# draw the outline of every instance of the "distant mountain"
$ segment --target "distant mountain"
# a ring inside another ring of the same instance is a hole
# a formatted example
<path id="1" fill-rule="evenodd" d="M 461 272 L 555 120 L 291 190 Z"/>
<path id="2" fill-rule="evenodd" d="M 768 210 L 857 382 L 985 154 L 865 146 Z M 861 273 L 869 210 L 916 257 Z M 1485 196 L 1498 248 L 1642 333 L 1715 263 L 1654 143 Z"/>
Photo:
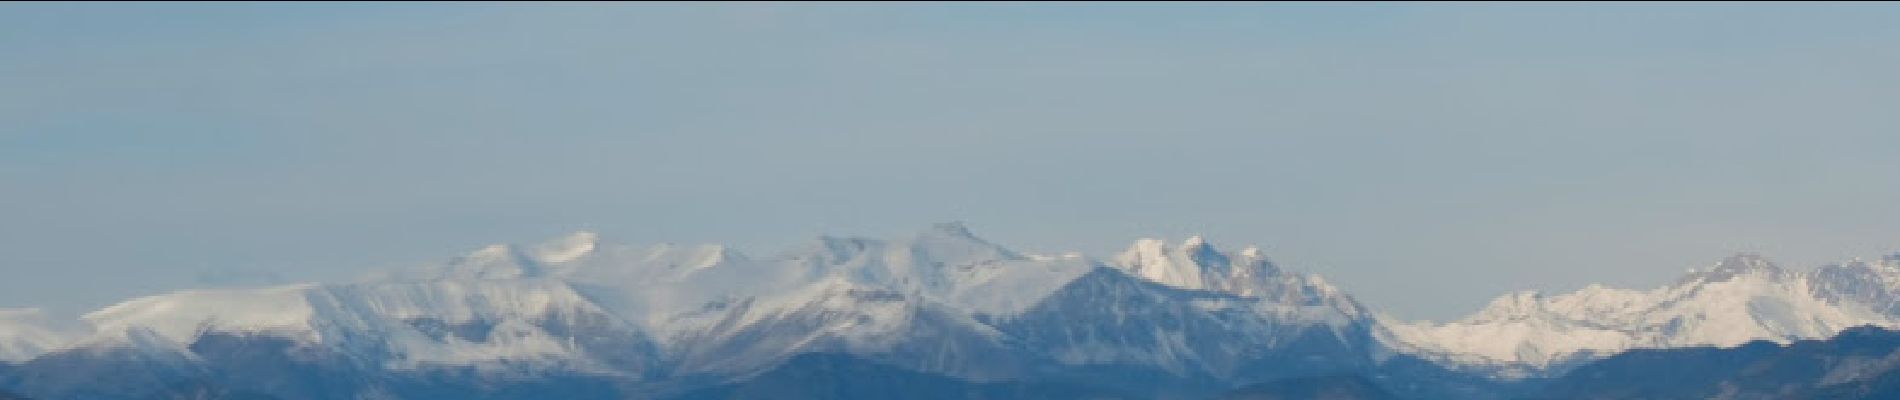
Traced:
<path id="1" fill-rule="evenodd" d="M 620 245 L 585 231 L 537 243 L 489 245 L 443 262 L 382 272 L 358 281 L 182 291 L 128 300 L 63 324 L 32 311 L 0 311 L 0 389 L 48 399 L 267 397 L 286 399 L 485 398 L 617 399 L 792 394 L 795 383 L 854 395 L 894 389 L 852 382 L 848 373 L 863 372 L 984 398 L 1037 397 L 1044 390 L 1078 390 L 1143 398 L 1206 398 L 1247 386 L 1262 394 L 1372 387 L 1407 398 L 1500 398 L 1537 392 L 1550 378 L 1625 350 L 1821 338 L 1856 325 L 1893 326 L 1900 292 L 1900 260 L 1840 264 L 1809 273 L 1787 272 L 1757 256 L 1738 256 L 1651 292 L 1592 287 L 1559 297 L 1527 293 L 1504 296 L 1474 316 L 1447 324 L 1394 322 L 1317 276 L 1282 269 L 1254 247 L 1229 252 L 1199 237 L 1176 242 L 1142 238 L 1111 258 L 1020 253 L 979 238 L 960 224 L 941 224 L 893 239 L 819 237 L 780 255 L 751 256 L 722 245 Z"/>
<path id="2" fill-rule="evenodd" d="M 1900 316 L 1900 254 L 1892 254 L 1871 262 L 1857 259 L 1845 263 L 1823 266 L 1809 275 L 1810 292 L 1833 303 L 1862 305 L 1877 313 L 1889 316 Z"/>
<path id="3" fill-rule="evenodd" d="M 1753 253 L 1724 259 L 1709 270 L 1687 274 L 1675 284 L 1647 291 L 1616 289 L 1593 285 L 1573 293 L 1551 296 L 1526 291 L 1500 297 L 1474 315 L 1449 323 L 1384 323 L 1387 344 L 1449 366 L 1506 379 L 1545 377 L 1630 349 L 1706 346 L 1739 346 L 1758 339 L 1779 343 L 1830 336 L 1847 328 L 1861 325 L 1900 326 L 1890 302 L 1900 290 L 1892 278 L 1900 266 L 1891 258 L 1876 266 L 1863 263 L 1825 267 L 1813 273 L 1790 272 Z"/>
<path id="4" fill-rule="evenodd" d="M 1900 397 L 1900 333 L 1872 327 L 1848 329 L 1832 339 L 1797 341 L 1785 346 L 1761 340 L 1733 348 L 1693 348 L 1632 350 L 1579 368 L 1550 384 L 1538 397 L 1554 399 L 1645 399 L 1668 398 L 1750 399 L 1887 399 Z"/>
<path id="5" fill-rule="evenodd" d="M 488 246 L 440 264 L 388 272 L 359 282 L 185 291 L 127 301 L 84 316 L 92 332 L 29 358 L 9 380 L 23 392 L 50 397 L 127 398 L 166 391 L 185 382 L 213 382 L 222 390 L 299 398 L 456 393 L 478 397 L 563 382 L 568 397 L 677 392 L 755 374 L 805 353 L 843 354 L 914 371 L 974 381 L 1110 381 L 1133 393 L 1210 393 L 1230 385 L 1320 371 L 1363 371 L 1376 365 L 1365 307 L 1316 277 L 1284 272 L 1253 249 L 1228 254 L 1197 238 L 1175 245 L 1144 239 L 1112 263 L 1075 255 L 1024 255 L 977 238 L 959 224 L 942 224 L 896 240 L 824 237 L 787 254 L 755 259 L 719 245 L 630 247 L 603 243 L 597 234 L 581 232 L 537 244 Z M 121 372 L 132 374 L 108 386 L 90 383 Z"/>
<path id="6" fill-rule="evenodd" d="M 52 328 L 45 314 L 37 309 L 0 309 L 0 364 L 23 362 L 63 345 L 75 333 L 65 332 Z"/>

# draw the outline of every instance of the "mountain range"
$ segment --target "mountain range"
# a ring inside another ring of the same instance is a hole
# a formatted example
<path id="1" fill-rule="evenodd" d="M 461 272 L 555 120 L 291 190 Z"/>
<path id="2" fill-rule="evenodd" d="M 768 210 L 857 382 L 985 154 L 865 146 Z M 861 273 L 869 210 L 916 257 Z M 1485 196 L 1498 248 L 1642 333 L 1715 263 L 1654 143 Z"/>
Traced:
<path id="1" fill-rule="evenodd" d="M 1403 398 L 1498 398 L 1577 395 L 1616 398 L 1564 388 L 1609 386 L 1578 382 L 1577 374 L 1638 355 L 1699 349 L 1800 348 L 1859 326 L 1896 327 L 1900 318 L 1900 255 L 1792 272 L 1752 253 L 1730 257 L 1663 287 L 1640 291 L 1592 286 L 1567 294 L 1514 293 L 1501 296 L 1473 315 L 1446 323 L 1399 321 L 1370 308 L 1318 276 L 1282 269 L 1257 248 L 1221 249 L 1199 237 L 1177 242 L 1142 238 L 1112 257 L 1023 254 L 982 239 L 950 222 L 895 239 L 820 237 L 783 254 L 755 258 L 721 245 L 624 246 L 583 231 L 538 243 L 491 245 L 438 263 L 377 273 L 358 281 L 174 292 L 124 301 L 66 322 L 31 310 L 0 310 L 0 391 L 43 399 L 250 398 L 307 399 L 484 398 L 1189 398 L 1302 398 L 1314 393 Z M 1861 390 L 1875 385 L 1810 385 L 1801 390 Z M 1682 389 L 1694 397 L 1717 392 Z"/>

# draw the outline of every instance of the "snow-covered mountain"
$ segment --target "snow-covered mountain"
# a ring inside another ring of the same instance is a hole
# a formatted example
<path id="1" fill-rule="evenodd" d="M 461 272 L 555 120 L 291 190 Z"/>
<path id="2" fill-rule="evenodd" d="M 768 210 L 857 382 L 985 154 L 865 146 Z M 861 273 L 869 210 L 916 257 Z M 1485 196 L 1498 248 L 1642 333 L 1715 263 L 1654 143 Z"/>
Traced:
<path id="1" fill-rule="evenodd" d="M 782 254 L 755 257 L 721 245 L 624 245 L 582 231 L 538 243 L 490 245 L 440 263 L 378 273 L 359 281 L 174 292 L 130 300 L 83 315 L 84 332 L 63 332 L 30 311 L 0 312 L 0 389 L 53 398 L 127 398 L 167 391 L 242 390 L 285 398 L 546 397 L 593 398 L 658 397 L 736 381 L 773 370 L 801 353 L 837 353 L 887 366 L 977 382 L 1024 381 L 1087 382 L 1143 397 L 1207 394 L 1248 384 L 1334 372 L 1363 375 L 1402 391 L 1457 397 L 1483 396 L 1484 382 L 1546 376 L 1630 348 L 1737 345 L 1747 341 L 1819 338 L 1862 324 L 1893 325 L 1900 312 L 1900 256 L 1824 267 L 1814 272 L 1788 272 L 1753 254 L 1733 257 L 1671 285 L 1646 291 L 1592 287 L 1555 297 L 1528 292 L 1505 295 L 1469 318 L 1447 323 L 1403 323 L 1381 316 L 1318 276 L 1281 269 L 1254 246 L 1226 252 L 1198 236 L 1179 242 L 1142 238 L 1111 258 L 1019 253 L 977 237 L 960 224 L 940 224 L 893 239 L 821 236 Z"/>
<path id="2" fill-rule="evenodd" d="M 1046 376 L 1090 379 L 1117 373 L 1157 373 L 1179 382 L 1210 382 L 1283 376 L 1313 369 L 1363 368 L 1372 362 L 1365 307 L 1317 277 L 1281 271 L 1254 249 L 1224 253 L 1198 237 L 1176 245 L 1145 238 L 1111 262 L 1073 254 L 1047 256 L 1018 253 L 976 237 L 960 224 L 942 224 L 896 239 L 821 237 L 788 253 L 754 258 L 720 245 L 629 246 L 603 242 L 597 234 L 581 232 L 534 244 L 486 246 L 442 263 L 382 273 L 357 282 L 178 292 L 130 300 L 83 316 L 92 333 L 63 346 L 39 344 L 16 357 L 35 383 L 18 385 L 27 393 L 68 397 L 87 392 L 83 379 L 45 379 L 54 367 L 71 376 L 96 364 L 135 364 L 172 373 L 129 384 L 121 391 L 152 390 L 186 379 L 215 379 L 223 373 L 258 374 L 257 370 L 223 371 L 227 363 L 260 363 L 347 377 L 356 374 L 402 377 L 392 381 L 346 382 L 357 393 L 402 393 L 441 375 L 469 374 L 482 382 L 523 382 L 581 376 L 659 392 L 758 373 L 801 353 L 843 353 L 909 369 L 980 381 Z M 284 375 L 270 379 L 299 381 L 306 388 L 338 383 Z"/>
<path id="3" fill-rule="evenodd" d="M 31 359 L 50 350 L 60 347 L 70 340 L 71 333 L 58 330 L 53 327 L 43 311 L 36 309 L 0 309 L 0 363 L 16 363 Z"/>
<path id="4" fill-rule="evenodd" d="M 1900 317 L 1900 254 L 1890 254 L 1872 262 L 1856 259 L 1843 263 L 1824 266 L 1813 272 L 1808 279 L 1812 292 L 1831 303 L 1854 303 L 1867 306 L 1876 312 L 1890 316 Z"/>
<path id="5" fill-rule="evenodd" d="M 1386 343 L 1442 363 L 1507 378 L 1544 376 L 1629 349 L 1704 346 L 1734 347 L 1757 339 L 1785 343 L 1796 340 L 1825 338 L 1851 327 L 1863 325 L 1897 326 L 1892 300 L 1895 295 L 1895 266 L 1891 258 L 1880 264 L 1856 263 L 1825 267 L 1811 273 L 1789 272 L 1756 254 L 1740 254 L 1720 261 L 1706 271 L 1692 272 L 1671 285 L 1645 291 L 1608 288 L 1596 285 L 1558 296 L 1525 291 L 1501 296 L 1470 317 L 1447 323 L 1384 323 Z"/>

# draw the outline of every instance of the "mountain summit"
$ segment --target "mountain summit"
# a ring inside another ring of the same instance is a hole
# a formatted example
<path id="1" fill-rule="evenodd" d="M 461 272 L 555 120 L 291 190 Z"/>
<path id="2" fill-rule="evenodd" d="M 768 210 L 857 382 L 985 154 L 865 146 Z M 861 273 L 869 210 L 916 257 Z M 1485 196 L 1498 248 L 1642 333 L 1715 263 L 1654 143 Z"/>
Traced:
<path id="1" fill-rule="evenodd" d="M 1787 273 L 1781 267 L 1757 253 L 1744 252 L 1733 255 L 1718 262 L 1708 270 L 1689 274 L 1683 277 L 1681 281 L 1685 283 L 1693 281 L 1712 282 L 1721 282 L 1735 279 L 1748 275 L 1758 275 L 1779 276 Z"/>

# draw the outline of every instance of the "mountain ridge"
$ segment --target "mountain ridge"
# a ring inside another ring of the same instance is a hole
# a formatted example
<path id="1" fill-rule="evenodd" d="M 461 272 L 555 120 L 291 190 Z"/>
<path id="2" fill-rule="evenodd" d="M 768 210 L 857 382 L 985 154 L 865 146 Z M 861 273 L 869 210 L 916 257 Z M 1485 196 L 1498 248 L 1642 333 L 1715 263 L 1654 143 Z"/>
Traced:
<path id="1" fill-rule="evenodd" d="M 1841 264 L 1807 272 L 1787 272 L 1759 255 L 1735 255 L 1673 284 L 1646 291 L 1591 286 L 1565 294 L 1511 293 L 1468 317 L 1444 323 L 1394 321 L 1316 275 L 1291 272 L 1271 262 L 1257 246 L 1226 252 L 1198 235 L 1178 243 L 1142 238 L 1114 257 L 1023 254 L 979 238 L 960 223 L 944 223 L 892 239 L 819 236 L 807 246 L 769 257 L 751 257 L 722 245 L 621 245 L 586 230 L 531 244 L 493 244 L 445 261 L 342 283 L 309 283 L 242 289 L 187 290 L 133 299 L 85 315 L 91 334 L 35 336 L 31 346 L 7 343 L 36 324 L 0 324 L 0 355 L 15 354 L 0 385 L 35 397 L 64 398 L 87 392 L 82 376 L 139 364 L 159 373 L 117 391 L 159 390 L 186 382 L 222 382 L 275 370 L 263 381 L 303 383 L 225 388 L 256 393 L 340 385 L 355 394 L 458 393 L 472 388 L 534 388 L 565 381 L 596 394 L 636 392 L 675 393 L 763 373 L 801 354 L 830 353 L 972 382 L 1052 380 L 1118 382 L 1117 392 L 1153 396 L 1183 393 L 1210 395 L 1242 385 L 1328 373 L 1369 377 L 1380 384 L 1455 397 L 1502 396 L 1485 388 L 1537 382 L 1630 349 L 1741 345 L 1758 339 L 1780 342 L 1819 338 L 1859 325 L 1892 326 L 1900 298 L 1900 259 Z M 22 385 L 18 377 L 50 377 L 61 371 L 76 377 Z M 229 365 L 255 365 L 254 371 L 231 370 Z"/>

